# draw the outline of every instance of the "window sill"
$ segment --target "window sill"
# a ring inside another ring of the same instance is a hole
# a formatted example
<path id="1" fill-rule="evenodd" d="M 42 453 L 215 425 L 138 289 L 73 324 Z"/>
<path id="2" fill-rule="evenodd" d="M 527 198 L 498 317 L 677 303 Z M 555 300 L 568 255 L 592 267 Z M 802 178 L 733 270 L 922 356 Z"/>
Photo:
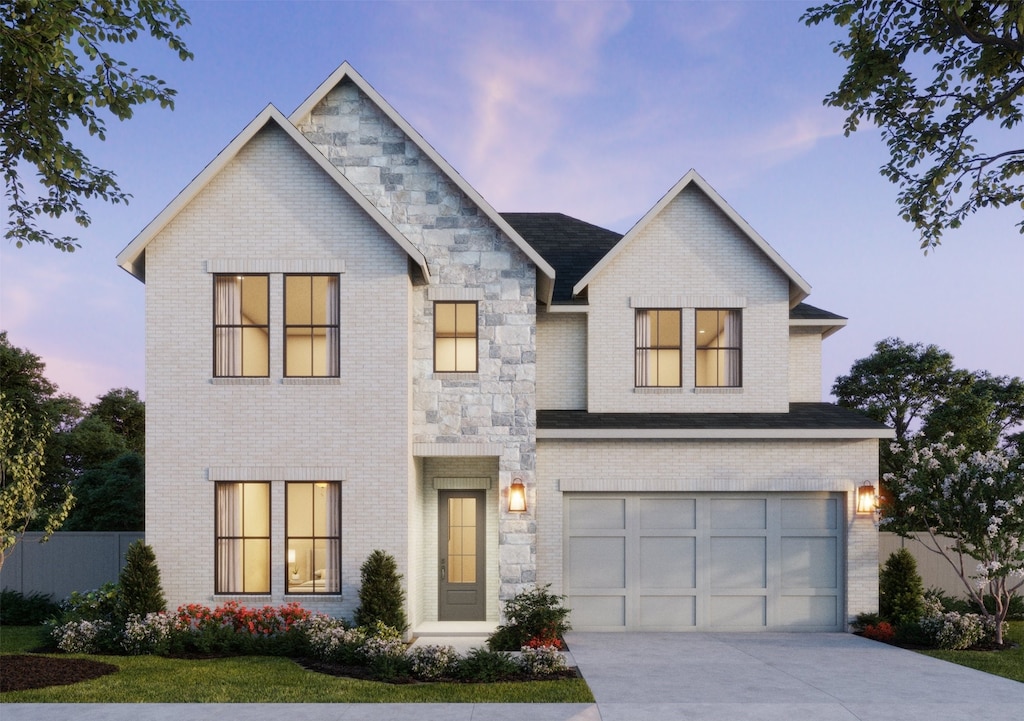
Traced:
<path id="1" fill-rule="evenodd" d="M 696 387 L 692 391 L 697 394 L 709 394 L 716 395 L 721 394 L 725 395 L 732 394 L 743 394 L 743 387 Z"/>
<path id="2" fill-rule="evenodd" d="M 253 385 L 270 385 L 270 377 L 214 377 L 209 381 L 213 385 L 236 386 Z"/>
<path id="3" fill-rule="evenodd" d="M 341 379 L 338 377 L 286 377 L 281 379 L 281 384 L 286 385 L 309 386 L 341 385 Z"/>
<path id="4" fill-rule="evenodd" d="M 633 392 L 640 394 L 651 394 L 656 395 L 665 394 L 672 395 L 686 392 L 687 389 L 680 387 L 666 387 L 647 386 L 643 387 L 634 387 Z"/>
<path id="5" fill-rule="evenodd" d="M 445 380 L 474 380 L 479 378 L 479 372 L 439 372 L 435 371 L 432 376 L 436 379 Z"/>

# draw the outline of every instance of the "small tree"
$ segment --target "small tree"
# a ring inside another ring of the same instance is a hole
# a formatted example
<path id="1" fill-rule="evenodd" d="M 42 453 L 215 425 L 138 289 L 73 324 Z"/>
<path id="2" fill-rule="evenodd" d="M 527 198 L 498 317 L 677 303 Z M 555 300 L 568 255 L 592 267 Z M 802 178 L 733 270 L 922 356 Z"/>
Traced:
<path id="1" fill-rule="evenodd" d="M 928 535 L 919 537 L 925 548 L 943 557 L 956 572 L 981 614 L 994 623 L 997 643 L 1002 644 L 1002 625 L 1008 613 L 1012 597 L 1024 584 L 1024 464 L 1016 448 L 968 453 L 963 446 L 951 446 L 945 441 L 921 445 L 911 443 L 906 449 L 895 444 L 894 452 L 906 454 L 905 470 L 899 474 L 886 474 L 884 479 L 897 500 L 898 514 L 883 508 L 882 527 L 907 538 L 924 528 Z M 986 591 L 994 600 L 991 611 L 983 604 Z"/>
<path id="2" fill-rule="evenodd" d="M 905 548 L 901 548 L 889 556 L 879 575 L 879 612 L 882 618 L 898 626 L 918 621 L 923 613 L 923 599 L 924 591 L 922 579 L 918 573 L 916 561 L 911 553 Z"/>
<path id="3" fill-rule="evenodd" d="M 367 626 L 379 621 L 396 629 L 400 633 L 404 633 L 408 626 L 403 606 L 405 598 L 400 582 L 402 577 L 397 570 L 397 564 L 393 556 L 382 550 L 374 550 L 361 567 L 361 585 L 359 591 L 360 604 L 355 613 L 355 623 L 360 626 Z"/>
<path id="4" fill-rule="evenodd" d="M 144 616 L 150 612 L 166 611 L 166 602 L 163 594 L 160 574 L 152 548 L 141 540 L 137 540 L 130 545 L 126 553 L 126 564 L 119 576 L 117 606 L 118 617 L 125 619 L 132 614 Z"/>

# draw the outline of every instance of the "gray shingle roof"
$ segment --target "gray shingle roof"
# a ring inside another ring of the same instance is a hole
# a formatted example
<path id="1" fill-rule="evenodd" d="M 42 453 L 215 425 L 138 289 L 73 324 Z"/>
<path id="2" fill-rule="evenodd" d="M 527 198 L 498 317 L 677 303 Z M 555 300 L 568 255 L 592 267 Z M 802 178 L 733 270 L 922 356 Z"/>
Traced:
<path id="1" fill-rule="evenodd" d="M 543 430 L 609 430 L 616 429 L 659 430 L 825 430 L 878 431 L 882 436 L 888 427 L 858 412 L 828 403 L 791 403 L 789 413 L 594 413 L 572 410 L 537 410 L 537 427 Z"/>
<path id="2" fill-rule="evenodd" d="M 802 302 L 790 310 L 790 319 L 795 320 L 820 320 L 824 321 L 837 320 L 848 320 L 847 318 L 821 309 L 806 303 Z"/>

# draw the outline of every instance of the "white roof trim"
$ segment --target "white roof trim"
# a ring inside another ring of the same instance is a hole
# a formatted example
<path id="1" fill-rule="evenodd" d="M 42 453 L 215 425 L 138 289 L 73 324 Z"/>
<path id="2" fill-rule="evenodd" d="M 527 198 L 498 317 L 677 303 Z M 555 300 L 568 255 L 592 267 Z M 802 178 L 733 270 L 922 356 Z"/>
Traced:
<path id="1" fill-rule="evenodd" d="M 876 430 L 866 429 L 700 429 L 643 429 L 626 428 L 622 429 L 536 429 L 536 439 L 591 440 L 636 440 L 681 439 L 703 440 L 718 439 L 796 439 L 801 440 L 866 439 L 895 438 L 895 431 L 891 429 Z"/>
<path id="2" fill-rule="evenodd" d="M 848 320 L 844 318 L 842 319 L 829 319 L 825 320 L 819 319 L 791 319 L 789 322 L 790 327 L 816 327 L 821 328 L 823 340 L 829 337 L 840 330 L 847 325 Z"/>
<path id="3" fill-rule="evenodd" d="M 691 169 L 661 198 L 573 288 L 573 295 L 577 295 L 638 235 L 643 231 L 646 227 L 683 189 L 692 184 L 699 188 L 754 244 L 766 254 L 787 277 L 790 282 L 790 302 L 793 307 L 810 294 L 811 286 L 698 174 L 695 170 Z"/>
<path id="4" fill-rule="evenodd" d="M 144 252 L 146 247 L 229 163 L 268 123 L 274 122 L 334 180 L 420 267 L 425 277 L 429 280 L 429 271 L 426 258 L 370 201 L 297 130 L 274 105 L 269 105 L 252 121 L 182 190 L 166 208 L 143 229 L 117 256 L 118 265 L 144 281 Z"/>
<path id="5" fill-rule="evenodd" d="M 352 80 L 416 145 L 429 158 L 483 211 L 486 216 L 528 256 L 547 280 L 546 287 L 538 295 L 540 301 L 549 303 L 553 290 L 554 268 L 505 220 L 374 88 L 346 61 L 331 74 L 289 117 L 290 122 L 296 124 L 309 115 L 317 104 L 345 78 Z"/>

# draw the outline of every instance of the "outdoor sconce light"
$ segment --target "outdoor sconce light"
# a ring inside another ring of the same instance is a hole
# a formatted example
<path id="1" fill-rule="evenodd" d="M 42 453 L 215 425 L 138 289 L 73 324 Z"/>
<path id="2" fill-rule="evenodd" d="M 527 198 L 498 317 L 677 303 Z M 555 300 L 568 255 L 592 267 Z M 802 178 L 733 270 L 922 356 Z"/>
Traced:
<path id="1" fill-rule="evenodd" d="M 858 488 L 857 495 L 857 505 L 856 510 L 857 514 L 873 514 L 876 508 L 875 487 L 870 482 L 866 482 Z"/>
<path id="2" fill-rule="evenodd" d="M 524 513 L 527 509 L 525 487 L 521 479 L 514 479 L 509 489 L 508 511 L 514 513 Z"/>

